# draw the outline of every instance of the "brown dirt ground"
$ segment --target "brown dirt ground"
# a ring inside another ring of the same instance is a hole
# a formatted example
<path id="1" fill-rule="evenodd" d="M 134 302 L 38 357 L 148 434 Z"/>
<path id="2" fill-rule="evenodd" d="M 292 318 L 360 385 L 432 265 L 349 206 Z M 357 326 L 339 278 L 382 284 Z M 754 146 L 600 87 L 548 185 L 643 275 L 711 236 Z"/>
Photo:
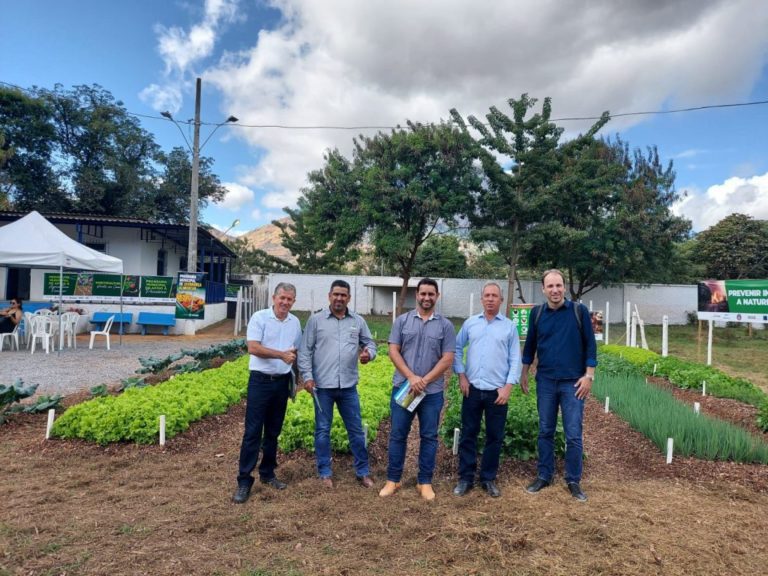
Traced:
<path id="1" fill-rule="evenodd" d="M 763 574 L 768 563 L 768 467 L 678 458 L 670 465 L 652 443 L 591 399 L 585 416 L 586 465 L 583 485 L 590 498 L 585 505 L 571 499 L 561 482 L 532 497 L 523 488 L 535 474 L 535 464 L 505 461 L 498 477 L 503 496 L 494 501 L 477 489 L 462 499 L 450 494 L 456 479 L 456 458 L 444 447 L 440 449 L 435 485 L 437 500 L 423 503 L 415 492 L 415 450 L 411 441 L 404 488 L 388 500 L 356 484 L 349 455 L 335 458 L 336 488 L 330 491 L 319 488 L 310 453 L 282 455 L 279 476 L 291 485 L 282 493 L 257 484 L 247 505 L 231 505 L 245 405 L 198 423 L 164 447 L 124 445 L 100 447 L 80 442 L 44 440 L 45 415 L 18 415 L 0 429 L 0 479 L 4 492 L 0 509 L 0 575 L 118 575 L 235 574 L 239 575 L 372 574 L 557 574 L 675 575 L 680 574 Z M 753 412 L 739 403 L 675 392 L 686 401 L 702 401 L 704 411 L 749 427 Z M 387 422 L 370 448 L 372 468 L 379 487 L 385 475 Z"/>

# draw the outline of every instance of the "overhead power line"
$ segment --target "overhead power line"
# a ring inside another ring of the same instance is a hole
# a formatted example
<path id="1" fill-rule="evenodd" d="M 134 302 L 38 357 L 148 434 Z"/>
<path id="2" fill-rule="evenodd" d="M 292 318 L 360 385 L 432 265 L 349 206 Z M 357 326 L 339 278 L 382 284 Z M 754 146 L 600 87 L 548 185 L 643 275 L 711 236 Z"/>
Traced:
<path id="1" fill-rule="evenodd" d="M 241 122 L 227 126 L 232 128 L 276 129 L 283 130 L 385 130 L 402 128 L 402 125 L 299 125 L 273 124 L 248 124 Z M 747 102 L 715 104 L 668 110 L 636 111 L 613 113 L 609 113 L 611 118 L 687 113 L 706 110 L 755 106 L 768 104 L 768 99 Z M 551 122 L 580 121 L 599 120 L 601 115 L 583 116 L 552 118 Z M 128 114 L 137 117 L 165 121 L 169 121 L 162 116 L 133 112 L 126 110 Z M 24 92 L 32 94 L 31 91 L 10 83 L 0 80 L 0 84 L 17 89 Z M 200 126 L 217 126 L 219 123 L 200 121 Z M 179 124 L 194 125 L 194 120 L 185 121 L 177 120 Z"/>

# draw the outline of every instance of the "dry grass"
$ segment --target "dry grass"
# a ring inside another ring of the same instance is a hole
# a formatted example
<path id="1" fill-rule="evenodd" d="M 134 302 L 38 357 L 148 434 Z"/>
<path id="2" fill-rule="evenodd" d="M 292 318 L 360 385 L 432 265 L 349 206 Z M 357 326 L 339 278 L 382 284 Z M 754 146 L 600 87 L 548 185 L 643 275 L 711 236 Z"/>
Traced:
<path id="1" fill-rule="evenodd" d="M 322 491 L 314 477 L 314 462 L 306 453 L 284 457 L 278 474 L 291 484 L 283 493 L 257 485 L 250 501 L 244 507 L 231 504 L 243 415 L 243 405 L 198 424 L 164 448 L 120 445 L 101 448 L 79 442 L 43 441 L 45 416 L 23 416 L 1 430 L 0 455 L 4 492 L 0 526 L 0 574 L 102 575 L 227 574 L 243 575 L 376 574 L 462 575 L 469 574 L 640 574 L 761 574 L 768 563 L 768 517 L 768 479 L 765 467 L 678 460 L 668 467 L 656 449 L 611 414 L 603 414 L 596 402 L 590 402 L 587 417 L 585 488 L 591 498 L 585 505 L 572 500 L 561 483 L 532 496 L 523 491 L 535 470 L 531 463 L 506 462 L 499 476 L 503 497 L 493 501 L 478 489 L 461 499 L 449 494 L 455 482 L 455 458 L 443 448 L 439 456 L 435 503 L 422 502 L 415 492 L 412 448 L 403 491 L 386 500 L 356 484 L 349 457 L 341 455 L 335 463 L 337 489 Z M 373 471 L 381 484 L 386 466 L 386 434 L 381 434 L 371 448 Z"/>

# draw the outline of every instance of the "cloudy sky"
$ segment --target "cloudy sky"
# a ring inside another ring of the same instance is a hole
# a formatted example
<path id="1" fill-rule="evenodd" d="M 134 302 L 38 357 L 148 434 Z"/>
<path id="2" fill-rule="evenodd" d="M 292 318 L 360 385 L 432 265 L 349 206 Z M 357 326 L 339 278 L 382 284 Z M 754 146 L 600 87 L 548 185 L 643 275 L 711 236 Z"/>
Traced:
<path id="1" fill-rule="evenodd" d="M 206 0 L 76 0 L 0 0 L 0 82 L 24 87 L 98 83 L 124 102 L 165 149 L 184 143 L 178 128 L 158 115 L 167 109 L 182 123 L 193 117 L 195 77 L 203 78 L 202 139 L 212 136 L 201 152 L 215 159 L 215 169 L 230 190 L 224 202 L 205 211 L 202 218 L 222 229 L 240 218 L 236 231 L 244 232 L 282 215 L 281 207 L 294 205 L 309 170 L 321 167 L 324 150 L 335 147 L 349 153 L 353 136 L 413 120 L 432 123 L 447 118 L 450 108 L 482 117 L 491 105 L 507 110 L 506 99 L 526 93 L 539 98 L 552 96 L 554 117 L 573 136 L 590 123 L 567 118 L 634 112 L 662 111 L 768 100 L 768 3 L 763 0 L 509 0 Z M 633 146 L 657 145 L 663 158 L 675 162 L 678 189 L 686 196 L 676 209 L 701 231 L 734 211 L 768 220 L 768 104 L 616 117 L 602 132 L 607 136 L 619 134 Z M 231 114 L 240 121 L 212 132 L 213 127 Z"/>

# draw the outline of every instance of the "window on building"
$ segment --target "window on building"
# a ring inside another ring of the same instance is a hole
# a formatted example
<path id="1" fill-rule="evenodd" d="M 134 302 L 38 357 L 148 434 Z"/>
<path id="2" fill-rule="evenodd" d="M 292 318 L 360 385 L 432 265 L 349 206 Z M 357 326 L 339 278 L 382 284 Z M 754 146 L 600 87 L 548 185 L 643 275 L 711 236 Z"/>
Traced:
<path id="1" fill-rule="evenodd" d="M 102 253 L 106 254 L 107 252 L 106 243 L 102 242 L 85 242 L 87 247 Z"/>

